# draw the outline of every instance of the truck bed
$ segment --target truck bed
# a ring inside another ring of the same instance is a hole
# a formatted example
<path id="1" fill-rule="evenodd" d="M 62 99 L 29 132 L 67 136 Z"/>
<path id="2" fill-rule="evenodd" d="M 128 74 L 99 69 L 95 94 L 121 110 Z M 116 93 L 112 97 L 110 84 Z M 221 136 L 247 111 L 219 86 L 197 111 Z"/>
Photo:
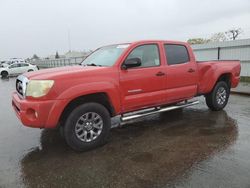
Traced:
<path id="1" fill-rule="evenodd" d="M 214 86 L 216 81 L 222 76 L 228 76 L 230 77 L 231 85 L 232 89 L 238 85 L 240 78 L 240 69 L 241 71 L 240 61 L 236 60 L 218 60 L 216 61 L 197 61 L 198 75 L 198 80 L 199 78 L 198 85 L 198 94 L 206 94 L 210 92 Z"/>

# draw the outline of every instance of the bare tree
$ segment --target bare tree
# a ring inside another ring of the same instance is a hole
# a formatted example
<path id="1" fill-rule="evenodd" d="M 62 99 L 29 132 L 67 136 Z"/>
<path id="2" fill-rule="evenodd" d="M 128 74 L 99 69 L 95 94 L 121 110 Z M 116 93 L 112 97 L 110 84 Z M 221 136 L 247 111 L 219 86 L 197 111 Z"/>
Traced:
<path id="1" fill-rule="evenodd" d="M 228 36 L 228 38 L 232 40 L 236 40 L 239 36 L 239 35 L 243 33 L 243 30 L 240 28 L 235 28 L 231 29 L 224 33 Z"/>
<path id="2" fill-rule="evenodd" d="M 228 40 L 227 39 L 227 38 L 224 32 L 219 32 L 214 34 L 213 34 L 210 39 L 212 42 L 220 42 Z"/>
<path id="3" fill-rule="evenodd" d="M 201 38 L 191 38 L 190 40 L 189 38 L 187 42 L 190 44 L 204 44 L 210 42 L 210 40 L 209 39 Z"/>

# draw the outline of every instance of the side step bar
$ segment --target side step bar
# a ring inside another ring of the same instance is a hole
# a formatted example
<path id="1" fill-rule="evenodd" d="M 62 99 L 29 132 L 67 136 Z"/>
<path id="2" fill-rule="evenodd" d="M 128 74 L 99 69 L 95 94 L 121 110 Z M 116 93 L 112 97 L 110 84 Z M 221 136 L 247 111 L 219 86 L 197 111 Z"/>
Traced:
<path id="1" fill-rule="evenodd" d="M 200 101 L 195 101 L 191 102 L 185 102 L 185 103 L 172 106 L 165 107 L 163 108 L 158 107 L 154 108 L 150 108 L 152 109 L 152 111 L 144 110 L 146 112 L 143 112 L 143 110 L 136 112 L 128 113 L 121 116 L 121 120 L 122 122 L 131 120 L 142 117 L 158 113 L 163 112 L 169 111 L 190 106 L 192 106 L 200 103 L 198 102 Z"/>

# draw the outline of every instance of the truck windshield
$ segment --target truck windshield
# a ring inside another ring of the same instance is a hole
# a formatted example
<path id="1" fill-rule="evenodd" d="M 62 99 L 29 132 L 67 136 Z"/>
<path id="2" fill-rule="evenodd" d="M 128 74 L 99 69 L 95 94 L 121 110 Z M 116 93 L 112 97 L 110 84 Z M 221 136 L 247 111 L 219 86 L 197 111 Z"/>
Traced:
<path id="1" fill-rule="evenodd" d="M 115 45 L 103 47 L 95 51 L 86 58 L 81 64 L 85 66 L 112 66 L 124 51 L 129 45 L 130 44 L 122 44 L 120 45 Z"/>

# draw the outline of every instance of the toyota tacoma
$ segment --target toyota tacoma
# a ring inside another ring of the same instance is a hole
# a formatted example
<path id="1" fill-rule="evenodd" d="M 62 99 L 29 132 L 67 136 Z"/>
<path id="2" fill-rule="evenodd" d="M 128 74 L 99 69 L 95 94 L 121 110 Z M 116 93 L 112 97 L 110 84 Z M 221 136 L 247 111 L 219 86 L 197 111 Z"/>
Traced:
<path id="1" fill-rule="evenodd" d="M 12 105 L 18 117 L 24 125 L 36 128 L 60 128 L 68 145 L 75 150 L 80 151 L 85 151 L 102 145 L 107 141 L 111 126 L 111 117 L 118 116 L 124 122 L 147 115 L 176 109 L 197 104 L 197 100 L 189 100 L 197 96 L 203 95 L 209 108 L 214 111 L 222 110 L 226 105 L 229 99 L 230 89 L 236 87 L 239 83 L 241 67 L 239 61 L 206 61 L 200 62 L 195 60 L 195 57 L 190 45 L 184 42 L 168 41 L 155 41 L 143 41 L 105 46 L 96 50 L 85 59 L 80 65 L 49 69 L 26 73 L 18 77 L 16 81 L 16 90 L 13 94 L 12 99 Z"/>

